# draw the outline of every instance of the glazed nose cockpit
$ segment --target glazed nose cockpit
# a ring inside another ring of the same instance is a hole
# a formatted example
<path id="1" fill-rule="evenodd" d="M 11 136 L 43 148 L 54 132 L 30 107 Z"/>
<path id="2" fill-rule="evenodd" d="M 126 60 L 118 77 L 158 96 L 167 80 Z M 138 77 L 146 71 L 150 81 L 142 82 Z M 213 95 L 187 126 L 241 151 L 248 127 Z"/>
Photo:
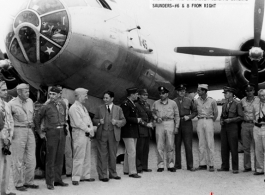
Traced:
<path id="1" fill-rule="evenodd" d="M 58 54 L 64 45 L 67 39 L 69 31 L 69 19 L 65 8 L 62 3 L 58 0 L 30 0 L 25 2 L 23 7 L 16 17 L 13 24 L 12 28 L 8 34 L 6 38 L 6 47 L 15 58 L 20 61 L 24 63 L 30 64 L 35 63 L 44 63 L 49 61 L 55 58 Z"/>

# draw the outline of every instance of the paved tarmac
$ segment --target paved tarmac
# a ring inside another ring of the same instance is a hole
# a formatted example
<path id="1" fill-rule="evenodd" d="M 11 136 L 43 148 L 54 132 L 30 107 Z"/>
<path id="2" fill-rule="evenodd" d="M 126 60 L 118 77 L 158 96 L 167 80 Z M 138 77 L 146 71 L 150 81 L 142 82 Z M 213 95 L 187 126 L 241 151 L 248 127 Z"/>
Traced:
<path id="1" fill-rule="evenodd" d="M 239 174 L 234 174 L 231 172 L 217 172 L 201 171 L 191 172 L 186 170 L 185 154 L 184 147 L 182 147 L 182 170 L 178 170 L 174 173 L 167 171 L 160 173 L 156 172 L 157 168 L 156 163 L 156 149 L 154 141 L 150 144 L 149 165 L 153 172 L 140 174 L 143 177 L 139 179 L 130 178 L 126 175 L 123 174 L 123 166 L 120 164 L 117 165 L 118 174 L 121 176 L 121 180 L 111 180 L 108 182 L 102 182 L 98 180 L 97 173 L 95 167 L 95 145 L 92 143 L 92 177 L 97 180 L 94 182 L 81 182 L 79 186 L 73 186 L 71 183 L 71 179 L 64 177 L 64 182 L 68 183 L 70 187 L 56 187 L 53 191 L 46 189 L 45 180 L 36 180 L 36 184 L 40 185 L 40 189 L 35 190 L 30 189 L 26 192 L 19 192 L 15 190 L 13 185 L 12 187 L 14 192 L 20 195 L 80 195 L 93 194 L 104 195 L 104 194 L 111 195 L 175 195 L 179 194 L 184 195 L 251 195 L 249 194 L 258 195 L 265 194 L 265 190 L 264 175 L 258 176 L 253 175 L 254 172 L 243 173 L 243 153 L 239 153 Z M 215 137 L 215 169 L 220 168 L 221 164 L 220 143 L 220 134 L 218 133 L 220 130 L 219 122 L 216 122 Z M 194 132 L 193 147 L 194 167 L 199 166 L 198 151 L 198 141 L 197 134 Z M 120 146 L 118 153 L 122 153 L 123 148 Z"/>

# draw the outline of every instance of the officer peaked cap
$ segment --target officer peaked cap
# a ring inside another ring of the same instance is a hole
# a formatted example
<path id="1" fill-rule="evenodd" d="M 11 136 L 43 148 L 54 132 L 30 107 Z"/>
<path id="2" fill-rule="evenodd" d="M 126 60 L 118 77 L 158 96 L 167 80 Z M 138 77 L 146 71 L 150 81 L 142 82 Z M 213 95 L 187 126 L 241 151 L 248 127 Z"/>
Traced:
<path id="1" fill-rule="evenodd" d="M 199 83 L 198 88 L 202 88 L 208 90 L 208 85 L 206 84 L 200 84 Z"/>
<path id="2" fill-rule="evenodd" d="M 169 91 L 166 87 L 160 86 L 158 88 L 159 93 L 160 92 L 168 93 Z"/>
<path id="3" fill-rule="evenodd" d="M 224 90 L 223 93 L 227 92 L 231 92 L 231 93 L 235 94 L 236 90 L 237 89 L 230 87 L 226 86 L 222 89 Z"/>

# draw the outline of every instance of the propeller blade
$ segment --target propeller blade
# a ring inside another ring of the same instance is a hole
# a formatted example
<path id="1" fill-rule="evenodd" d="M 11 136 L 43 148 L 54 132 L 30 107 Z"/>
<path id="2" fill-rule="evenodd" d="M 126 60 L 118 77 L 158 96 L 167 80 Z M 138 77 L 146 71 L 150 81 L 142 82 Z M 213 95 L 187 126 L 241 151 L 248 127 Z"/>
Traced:
<path id="1" fill-rule="evenodd" d="M 262 27 L 263 23 L 264 11 L 264 0 L 255 0 L 254 15 L 254 45 L 255 47 L 259 47 L 259 44 L 261 36 Z"/>
<path id="2" fill-rule="evenodd" d="M 210 56 L 240 56 L 248 53 L 248 51 L 244 51 L 234 50 L 225 49 L 209 47 L 177 47 L 173 50 L 177 53 L 191 54 L 195 55 Z"/>

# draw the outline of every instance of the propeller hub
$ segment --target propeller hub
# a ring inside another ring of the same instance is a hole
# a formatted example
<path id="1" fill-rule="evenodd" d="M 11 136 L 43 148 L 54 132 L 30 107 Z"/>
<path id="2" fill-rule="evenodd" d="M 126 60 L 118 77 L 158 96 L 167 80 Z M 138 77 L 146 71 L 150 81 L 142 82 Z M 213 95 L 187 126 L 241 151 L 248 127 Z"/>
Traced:
<path id="1" fill-rule="evenodd" d="M 252 47 L 249 51 L 249 57 L 251 60 L 252 62 L 253 60 L 260 61 L 263 57 L 263 55 L 264 51 L 259 47 Z"/>

